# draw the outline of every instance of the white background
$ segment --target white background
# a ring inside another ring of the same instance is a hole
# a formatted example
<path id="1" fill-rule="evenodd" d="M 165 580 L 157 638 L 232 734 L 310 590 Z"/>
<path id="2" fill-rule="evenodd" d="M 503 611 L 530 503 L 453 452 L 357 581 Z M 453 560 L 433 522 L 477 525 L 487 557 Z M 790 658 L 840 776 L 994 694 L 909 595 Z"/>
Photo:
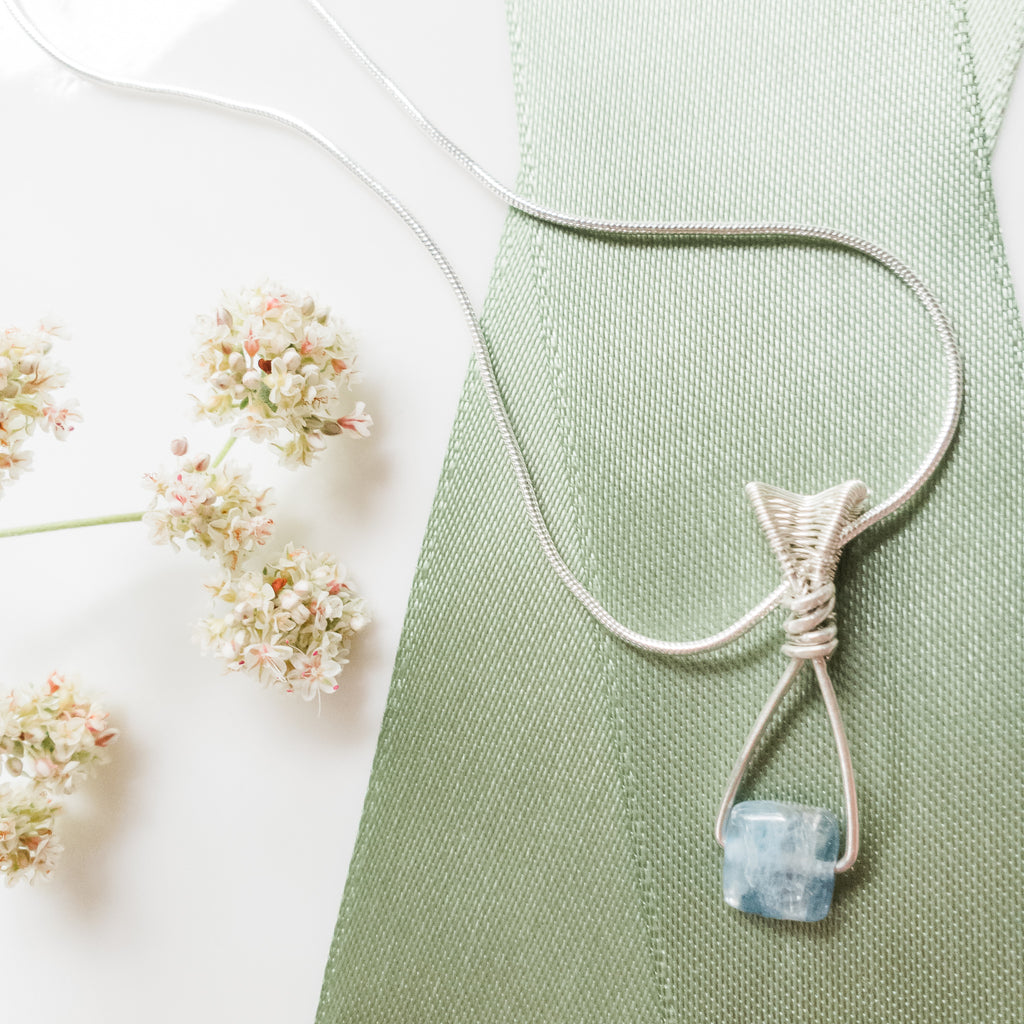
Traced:
<path id="1" fill-rule="evenodd" d="M 0 891 L 0 1020 L 80 1020 L 84 1024 L 240 1020 L 255 1024 L 310 1024 L 355 835 L 408 591 L 468 356 L 468 337 L 449 292 L 423 250 L 388 211 L 321 151 L 281 128 L 183 102 L 134 96 L 81 82 L 34 48 L 3 9 L 0 13 L 0 326 L 31 323 L 47 312 L 67 319 L 74 339 L 60 348 L 86 419 L 65 445 L 37 436 L 35 469 L 0 497 L 0 527 L 143 508 L 142 473 L 169 463 L 168 441 L 187 432 L 195 449 L 219 449 L 222 437 L 189 418 L 191 320 L 216 306 L 221 289 L 256 283 L 268 275 L 331 304 L 361 337 L 362 397 L 377 422 L 372 439 L 338 440 L 314 469 L 286 472 L 246 443 L 235 449 L 277 493 L 278 538 L 333 552 L 346 563 L 372 606 L 375 622 L 358 640 L 340 691 L 316 706 L 268 690 L 202 656 L 192 640 L 209 566 L 196 556 L 151 546 L 137 523 L 0 541 L 0 691 L 40 682 L 54 669 L 77 674 L 90 692 L 103 697 L 124 734 L 113 757 L 68 807 L 64 860 L 51 884 Z M 161 6 L 121 0 L 25 1 L 60 46 L 99 70 L 209 90 L 285 109 L 319 127 L 391 187 L 426 225 L 463 274 L 478 307 L 483 297 L 505 210 L 427 143 L 353 63 L 305 5 L 294 0 L 182 0 Z M 514 181 L 518 144 L 502 0 L 381 0 L 333 6 L 348 29 L 440 125 L 503 182 Z M 1018 91 L 995 156 L 997 195 L 1018 291 L 1024 270 L 1024 96 Z"/>

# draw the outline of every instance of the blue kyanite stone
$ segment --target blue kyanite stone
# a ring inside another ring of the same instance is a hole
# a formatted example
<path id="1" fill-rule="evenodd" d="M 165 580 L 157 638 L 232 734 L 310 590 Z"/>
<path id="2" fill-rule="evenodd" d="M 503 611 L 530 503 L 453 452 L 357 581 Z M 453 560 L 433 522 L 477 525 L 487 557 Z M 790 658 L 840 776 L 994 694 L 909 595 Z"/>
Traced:
<path id="1" fill-rule="evenodd" d="M 836 863 L 839 853 L 839 825 L 835 816 L 825 809 L 771 801 L 750 801 L 736 804 L 732 809 L 725 831 L 723 882 L 724 899 L 727 904 L 742 911 L 772 918 L 810 922 L 823 919 L 829 911 L 833 893 Z"/>

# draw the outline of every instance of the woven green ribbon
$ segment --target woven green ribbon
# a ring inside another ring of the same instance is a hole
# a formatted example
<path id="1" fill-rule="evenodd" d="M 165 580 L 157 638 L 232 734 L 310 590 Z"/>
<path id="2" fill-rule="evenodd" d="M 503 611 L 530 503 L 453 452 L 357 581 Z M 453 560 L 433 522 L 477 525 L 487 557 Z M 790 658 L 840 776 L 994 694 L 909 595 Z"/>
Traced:
<path id="1" fill-rule="evenodd" d="M 356 850 L 326 971 L 319 1022 L 802 1024 L 1016 1022 L 1024 1004 L 1021 637 L 1023 617 L 1024 341 L 998 231 L 988 163 L 1023 32 L 1019 1 L 731 0 L 511 0 L 510 23 L 522 147 L 521 191 L 555 206 L 619 218 L 800 222 L 841 228 L 885 246 L 916 269 L 951 313 L 961 340 L 968 382 L 962 427 L 943 470 L 911 507 L 852 543 L 839 570 L 839 648 L 831 661 L 858 773 L 863 825 L 861 860 L 839 880 L 832 914 L 818 926 L 764 920 L 724 907 L 712 823 L 733 758 L 782 666 L 780 612 L 726 650 L 692 660 L 646 656 L 607 636 L 569 596 L 538 552 L 474 370 L 467 381 L 419 565 Z M 484 316 L 499 377 L 554 536 L 570 565 L 619 619 L 654 636 L 692 639 L 724 628 L 779 583 L 778 571 L 742 491 L 753 478 L 807 494 L 858 477 L 881 499 L 904 481 L 930 444 L 945 400 L 938 343 L 916 300 L 890 274 L 856 254 L 813 244 L 611 240 L 558 229 L 510 215 Z M 841 808 L 838 768 L 822 704 L 808 682 L 789 697 L 743 794 Z"/>

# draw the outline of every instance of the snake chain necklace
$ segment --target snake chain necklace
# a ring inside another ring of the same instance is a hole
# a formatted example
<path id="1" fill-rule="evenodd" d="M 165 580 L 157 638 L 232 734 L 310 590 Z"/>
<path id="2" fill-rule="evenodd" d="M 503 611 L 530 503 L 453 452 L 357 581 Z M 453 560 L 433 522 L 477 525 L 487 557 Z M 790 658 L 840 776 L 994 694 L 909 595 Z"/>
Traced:
<path id="1" fill-rule="evenodd" d="M 750 241 L 801 240 L 858 252 L 882 265 L 910 290 L 923 307 L 938 337 L 945 373 L 945 404 L 939 432 L 915 470 L 896 492 L 870 507 L 864 483 L 849 480 L 816 495 L 799 495 L 754 481 L 745 488 L 759 523 L 783 570 L 783 583 L 733 624 L 711 636 L 694 640 L 665 640 L 646 636 L 621 623 L 594 597 L 563 559 L 549 531 L 493 369 L 488 344 L 465 288 L 450 262 L 423 227 L 391 192 L 317 130 L 282 112 L 191 89 L 133 81 L 93 71 L 58 51 L 20 6 L 20 0 L 4 0 L 22 29 L 55 60 L 84 78 L 123 89 L 190 100 L 273 121 L 301 134 L 322 148 L 390 207 L 425 247 L 452 289 L 466 322 L 485 396 L 516 479 L 528 520 L 553 571 L 585 609 L 610 633 L 639 650 L 670 656 L 693 655 L 718 649 L 741 637 L 780 603 L 789 609 L 782 649 L 788 664 L 752 727 L 733 768 L 714 828 L 715 839 L 724 848 L 723 895 L 729 906 L 763 916 L 805 921 L 821 920 L 830 910 L 835 876 L 853 866 L 859 850 L 859 818 L 851 755 L 826 661 L 837 646 L 834 575 L 842 548 L 855 537 L 910 501 L 941 464 L 956 431 L 963 399 L 963 371 L 954 332 L 936 297 L 906 264 L 880 246 L 843 231 L 813 225 L 766 222 L 737 223 L 616 221 L 553 210 L 521 197 L 497 181 L 430 122 L 317 0 L 306 0 L 358 62 L 437 145 L 507 205 L 535 219 L 586 233 L 640 237 L 732 238 Z M 845 839 L 841 853 L 839 820 L 827 809 L 770 801 L 735 802 L 744 774 L 775 711 L 807 663 L 817 679 L 833 732 L 840 765 L 845 809 Z"/>

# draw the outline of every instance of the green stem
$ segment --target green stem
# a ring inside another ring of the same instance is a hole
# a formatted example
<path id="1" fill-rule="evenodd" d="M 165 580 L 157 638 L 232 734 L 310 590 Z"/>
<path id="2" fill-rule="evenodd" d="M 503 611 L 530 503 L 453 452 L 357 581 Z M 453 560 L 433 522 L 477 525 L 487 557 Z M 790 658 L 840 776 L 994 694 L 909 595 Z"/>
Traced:
<path id="1" fill-rule="evenodd" d="M 12 537 L 84 527 L 115 524 L 141 521 L 145 512 L 135 512 L 72 520 L 68 520 L 0 530 L 0 538 Z M 224 460 L 236 442 L 237 437 L 230 437 L 210 464 L 210 470 L 214 469 Z"/>
<path id="2" fill-rule="evenodd" d="M 142 521 L 144 512 L 135 512 L 89 518 L 62 521 L 0 530 L 0 538 L 11 537 L 83 527 Z"/>
<path id="3" fill-rule="evenodd" d="M 231 436 L 210 464 L 210 469 L 214 469 L 219 466 L 234 445 L 238 437 Z"/>

